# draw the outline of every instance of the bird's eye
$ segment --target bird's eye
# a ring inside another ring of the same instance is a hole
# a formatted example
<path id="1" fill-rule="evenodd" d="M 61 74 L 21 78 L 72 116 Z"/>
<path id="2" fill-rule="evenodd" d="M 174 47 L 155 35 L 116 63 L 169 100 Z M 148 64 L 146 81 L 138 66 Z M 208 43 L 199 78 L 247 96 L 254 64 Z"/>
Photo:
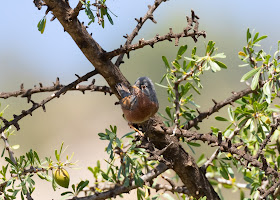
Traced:
<path id="1" fill-rule="evenodd" d="M 146 85 L 142 85 L 141 88 L 144 89 L 146 88 Z"/>

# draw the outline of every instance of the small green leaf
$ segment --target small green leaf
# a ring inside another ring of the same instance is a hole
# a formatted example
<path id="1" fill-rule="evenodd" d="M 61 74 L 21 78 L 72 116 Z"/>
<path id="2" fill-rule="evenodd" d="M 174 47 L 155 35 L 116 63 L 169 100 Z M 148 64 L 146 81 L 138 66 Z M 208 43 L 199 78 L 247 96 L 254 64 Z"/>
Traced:
<path id="1" fill-rule="evenodd" d="M 252 70 L 243 75 L 240 81 L 241 82 L 243 82 L 249 79 L 250 78 L 260 70 L 260 66 L 259 68 L 252 69 Z"/>
<path id="2" fill-rule="evenodd" d="M 177 60 L 181 59 L 183 54 L 185 53 L 187 49 L 187 45 L 183 45 L 185 46 L 181 46 L 178 51 L 177 56 L 176 60 L 177 58 Z"/>
<path id="3" fill-rule="evenodd" d="M 114 25 L 113 21 L 111 17 L 107 11 L 106 14 L 106 15 L 109 21 L 112 25 Z"/>
<path id="4" fill-rule="evenodd" d="M 247 44 L 249 40 L 250 38 L 251 40 L 251 34 L 249 28 L 247 30 Z"/>
<path id="5" fill-rule="evenodd" d="M 267 39 L 267 35 L 263 35 L 265 36 L 262 36 L 257 39 L 252 43 L 255 44 L 261 40 L 265 39 L 266 37 Z"/>
<path id="6" fill-rule="evenodd" d="M 170 69 L 170 68 L 167 58 L 164 56 L 162 56 L 162 59 L 166 67 Z"/>
<path id="7" fill-rule="evenodd" d="M 214 72 L 222 70 L 221 69 L 219 65 L 215 62 L 214 62 L 211 60 L 209 60 L 209 63 L 211 67 L 211 70 Z"/>
<path id="8" fill-rule="evenodd" d="M 255 90 L 258 85 L 259 81 L 260 74 L 262 70 L 261 69 L 260 67 L 259 70 L 255 75 L 253 78 L 251 85 L 251 89 L 254 90 Z"/>
<path id="9" fill-rule="evenodd" d="M 215 61 L 217 60 L 213 61 L 219 65 L 219 67 L 220 67 L 224 69 L 227 69 L 227 66 L 223 63 L 219 61 Z"/>
<path id="10" fill-rule="evenodd" d="M 217 120 L 220 121 L 228 121 L 228 119 L 218 116 L 214 118 Z"/>
<path id="11" fill-rule="evenodd" d="M 46 16 L 44 16 L 38 23 L 37 25 L 38 29 L 41 33 L 42 35 L 45 29 L 46 23 Z"/>
<path id="12" fill-rule="evenodd" d="M 200 147 L 201 145 L 197 143 L 192 142 L 188 142 L 189 145 L 196 147 Z"/>

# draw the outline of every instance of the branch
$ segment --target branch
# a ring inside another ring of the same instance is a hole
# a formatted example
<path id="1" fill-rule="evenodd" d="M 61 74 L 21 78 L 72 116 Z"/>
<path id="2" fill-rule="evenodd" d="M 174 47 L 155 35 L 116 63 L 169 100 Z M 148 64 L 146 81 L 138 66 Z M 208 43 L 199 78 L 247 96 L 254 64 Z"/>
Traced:
<path id="1" fill-rule="evenodd" d="M 17 163 L 14 157 L 14 153 L 11 148 L 8 142 L 8 140 L 5 135 L 3 130 L 1 133 L 1 138 L 4 142 L 5 146 L 5 148 L 7 151 L 9 155 L 9 157 L 14 164 L 15 165 L 17 165 Z"/>
<path id="2" fill-rule="evenodd" d="M 134 38 L 138 35 L 139 31 L 147 20 L 149 19 L 156 23 L 156 22 L 153 17 L 153 13 L 158 7 L 162 2 L 166 2 L 166 0 L 155 0 L 154 4 L 151 6 L 152 5 L 148 5 L 148 7 L 149 9 L 145 15 L 146 16 L 140 17 L 140 19 L 139 20 L 135 18 L 135 19 L 138 23 L 137 25 L 130 35 L 123 36 L 128 39 L 124 45 L 125 46 L 130 45 Z M 115 63 L 115 64 L 118 68 L 119 66 L 123 61 L 124 54 L 120 54 Z"/>
<path id="3" fill-rule="evenodd" d="M 200 112 L 198 116 L 192 120 L 188 121 L 188 122 L 184 127 L 184 129 L 190 130 L 189 129 L 195 126 L 204 119 L 208 117 L 214 113 L 219 111 L 220 109 L 229 104 L 231 104 L 235 101 L 242 97 L 254 92 L 255 91 L 250 89 L 252 88 L 248 88 L 236 93 L 235 93 L 230 97 L 223 101 L 219 102 L 220 103 L 215 102 L 215 105 L 207 111 L 203 112 Z"/>
<path id="4" fill-rule="evenodd" d="M 192 138 L 192 140 L 199 140 L 205 142 L 207 142 L 209 145 L 212 144 L 216 146 L 219 146 L 221 151 L 224 152 L 228 152 L 232 154 L 233 155 L 237 155 L 236 159 L 240 160 L 244 159 L 245 160 L 253 166 L 258 168 L 264 171 L 266 175 L 272 175 L 280 178 L 280 173 L 274 169 L 264 163 L 259 161 L 247 152 L 233 145 L 232 146 L 230 141 L 219 141 L 218 137 L 215 136 L 211 134 L 200 134 L 196 132 L 187 130 L 181 130 L 176 132 L 176 136 L 188 138 Z M 161 127 L 157 127 L 157 132 L 161 134 L 167 134 L 172 135 L 173 133 L 173 129 L 171 128 L 165 128 L 164 131 Z"/>
<path id="5" fill-rule="evenodd" d="M 105 56 L 109 59 L 110 59 L 118 55 L 128 53 L 133 50 L 136 50 L 144 47 L 145 46 L 149 45 L 152 47 L 157 43 L 165 40 L 172 41 L 172 39 L 175 39 L 175 45 L 178 46 L 178 42 L 179 38 L 184 37 L 189 37 L 196 38 L 200 36 L 206 37 L 206 33 L 204 31 L 188 33 L 186 34 L 183 32 L 175 34 L 173 33 L 171 27 L 170 29 L 170 33 L 167 34 L 162 36 L 157 35 L 152 39 L 148 40 L 140 39 L 138 42 L 138 43 L 131 45 L 124 45 L 117 49 L 107 53 L 105 53 Z"/>
<path id="6" fill-rule="evenodd" d="M 32 106 L 31 108 L 27 110 L 23 110 L 21 114 L 19 115 L 13 115 L 14 119 L 10 121 L 4 120 L 6 119 L 1 118 L 4 124 L 5 125 L 0 128 L 0 132 L 2 132 L 10 126 L 13 125 L 15 126 L 18 131 L 20 128 L 18 121 L 30 114 L 31 116 L 32 114 L 32 112 L 41 107 L 42 107 L 45 112 L 45 104 L 52 100 L 56 97 L 59 98 L 60 96 L 61 95 L 66 93 L 66 92 L 80 83 L 87 80 L 98 73 L 96 70 L 94 70 L 77 79 L 71 83 L 63 87 L 59 90 L 43 100 L 39 103 L 36 103 L 31 100 L 30 101 L 32 102 Z"/>
<path id="7" fill-rule="evenodd" d="M 264 199 L 269 195 L 275 191 L 280 184 L 280 178 L 276 183 L 275 182 L 273 186 L 272 186 L 263 193 L 260 197 L 260 199 Z"/>
<path id="8" fill-rule="evenodd" d="M 32 94 L 47 92 L 52 92 L 57 91 L 66 86 L 62 84 L 60 84 L 58 77 L 56 83 L 55 82 L 53 86 L 49 86 L 43 87 L 42 83 L 39 83 L 39 87 L 36 87 L 36 85 L 33 89 L 29 89 L 25 90 L 23 87 L 23 84 L 21 84 L 21 88 L 19 91 L 9 92 L 1 92 L 0 94 L 0 98 L 2 98 L 6 99 L 12 97 L 16 97 L 20 95 L 22 96 L 20 97 L 26 97 L 29 99 L 30 99 Z M 75 87 L 69 89 L 69 91 L 80 91 L 84 93 L 86 91 L 93 91 L 104 92 L 105 94 L 108 93 L 111 95 L 113 94 L 112 90 L 109 87 L 105 86 L 98 86 L 94 85 L 94 82 L 88 85 L 78 85 Z"/>
<path id="9" fill-rule="evenodd" d="M 113 198 L 120 194 L 127 193 L 132 190 L 138 187 L 140 187 L 135 184 L 134 180 L 131 185 L 127 187 L 123 186 L 119 186 L 117 185 L 112 189 L 108 191 L 84 197 L 74 197 L 73 200 L 93 200 L 104 199 Z M 146 174 L 142 176 L 141 175 L 141 179 L 145 182 L 148 182 L 152 180 L 167 170 L 168 168 L 165 164 L 161 163 L 152 170 Z"/>
<path id="10" fill-rule="evenodd" d="M 280 124 L 280 117 L 278 117 L 274 120 L 276 120 L 276 123 L 271 125 L 271 129 L 270 132 L 263 141 L 260 145 L 260 146 L 255 156 L 253 157 L 256 159 L 258 159 L 260 155 L 262 152 L 262 151 L 266 146 L 270 140 L 270 139 L 273 134 L 277 129 L 277 128 Z"/>
<path id="11" fill-rule="evenodd" d="M 206 173 L 206 170 L 208 167 L 213 161 L 214 160 L 216 159 L 220 151 L 220 148 L 216 149 L 214 153 L 211 156 L 201 167 Z M 232 140 L 234 136 L 238 134 L 241 128 L 245 125 L 245 122 L 242 126 L 242 127 L 238 127 L 237 125 L 235 129 L 232 133 L 227 139 L 230 140 Z"/>

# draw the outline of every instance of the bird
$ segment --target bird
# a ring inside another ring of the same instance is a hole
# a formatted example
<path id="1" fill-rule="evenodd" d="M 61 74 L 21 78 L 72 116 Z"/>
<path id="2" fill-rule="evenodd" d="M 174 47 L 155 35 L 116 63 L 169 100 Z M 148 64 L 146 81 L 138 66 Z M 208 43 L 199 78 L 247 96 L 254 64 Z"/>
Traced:
<path id="1" fill-rule="evenodd" d="M 121 98 L 119 102 L 121 106 L 124 116 L 124 118 L 128 121 L 129 125 L 136 124 L 141 124 L 146 121 L 150 119 L 151 117 L 155 115 L 159 108 L 159 104 L 154 86 L 150 78 L 146 77 L 139 77 L 133 86 L 129 87 L 121 83 L 116 84 L 116 88 Z"/>

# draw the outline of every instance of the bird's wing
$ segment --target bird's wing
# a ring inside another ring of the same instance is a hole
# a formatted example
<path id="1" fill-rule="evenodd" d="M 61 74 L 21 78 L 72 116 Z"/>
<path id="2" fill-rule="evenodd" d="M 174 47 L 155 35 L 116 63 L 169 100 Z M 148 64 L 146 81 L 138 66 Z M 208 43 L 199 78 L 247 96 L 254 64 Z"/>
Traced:
<path id="1" fill-rule="evenodd" d="M 131 96 L 127 96 L 121 99 L 121 105 L 124 109 L 129 110 L 133 110 L 136 106 L 138 102 L 137 101 L 137 97 L 134 95 L 129 95 Z"/>
<path id="2" fill-rule="evenodd" d="M 116 84 L 116 89 L 121 97 L 124 98 L 131 95 L 131 93 L 129 89 L 124 85 L 120 83 Z"/>

